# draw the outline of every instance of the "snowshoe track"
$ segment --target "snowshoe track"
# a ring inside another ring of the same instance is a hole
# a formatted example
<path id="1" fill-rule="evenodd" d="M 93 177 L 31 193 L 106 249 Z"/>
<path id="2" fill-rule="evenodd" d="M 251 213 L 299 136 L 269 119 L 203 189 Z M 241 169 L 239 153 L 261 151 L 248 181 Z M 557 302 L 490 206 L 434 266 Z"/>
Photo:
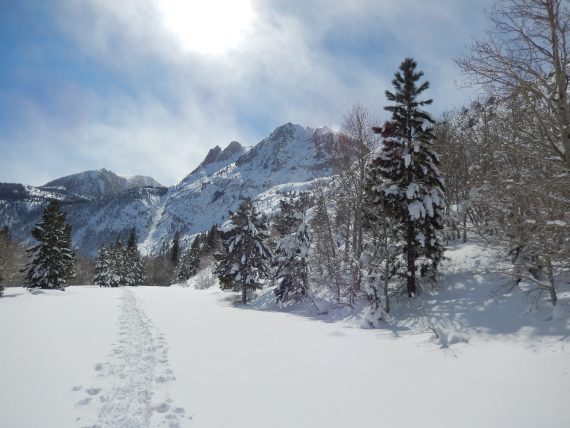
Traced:
<path id="1" fill-rule="evenodd" d="M 119 318 L 119 338 L 113 346 L 109 362 L 95 364 L 96 378 L 111 380 L 109 389 L 92 387 L 84 391 L 89 395 L 75 404 L 79 406 L 86 406 L 98 396 L 99 406 L 95 423 L 87 426 L 91 428 L 145 428 L 153 426 L 166 426 L 172 428 L 180 427 L 180 418 L 184 417 L 185 410 L 180 407 L 174 407 L 165 386 L 167 382 L 176 380 L 168 362 L 168 345 L 164 336 L 158 331 L 140 306 L 135 295 L 131 289 L 125 288 L 122 294 L 121 314 Z"/>

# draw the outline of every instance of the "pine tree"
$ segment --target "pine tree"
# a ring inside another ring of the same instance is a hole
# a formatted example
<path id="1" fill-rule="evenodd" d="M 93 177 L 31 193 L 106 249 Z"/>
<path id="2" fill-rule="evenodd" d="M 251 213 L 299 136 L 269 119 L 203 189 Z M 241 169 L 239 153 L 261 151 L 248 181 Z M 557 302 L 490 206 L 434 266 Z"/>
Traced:
<path id="1" fill-rule="evenodd" d="M 280 209 L 275 226 L 280 233 L 281 237 L 277 244 L 275 252 L 276 269 L 276 277 L 279 281 L 275 294 L 278 302 L 284 303 L 292 301 L 301 301 L 308 293 L 308 269 L 307 262 L 311 240 L 309 229 L 304 217 L 302 204 L 290 194 L 280 201 Z"/>
<path id="2" fill-rule="evenodd" d="M 179 231 L 176 231 L 173 238 L 171 250 L 170 255 L 170 260 L 173 266 L 177 265 L 179 261 L 180 245 L 180 235 Z"/>
<path id="3" fill-rule="evenodd" d="M 124 264 L 125 278 L 124 285 L 135 286 L 143 284 L 146 280 L 145 267 L 140 253 L 137 246 L 137 238 L 135 229 L 133 227 L 129 234 L 126 248 L 124 252 L 125 266 Z"/>
<path id="4" fill-rule="evenodd" d="M 230 229 L 224 232 L 223 241 L 224 252 L 216 255 L 219 262 L 216 270 L 223 287 L 232 287 L 237 290 L 241 289 L 242 295 L 242 303 L 246 304 L 248 291 L 261 288 L 261 279 L 267 276 L 271 251 L 268 244 L 267 226 L 261 220 L 251 200 L 246 198 L 238 208 L 235 214 L 230 214 Z"/>
<path id="5" fill-rule="evenodd" d="M 65 213 L 60 210 L 60 205 L 58 201 L 51 201 L 43 212 L 41 220 L 32 228 L 32 235 L 39 243 L 28 249 L 29 261 L 26 267 L 26 279 L 28 288 L 58 289 L 64 290 L 68 280 L 74 276 L 73 266 L 75 262 L 75 254 L 71 248 L 71 226 L 65 223 L 66 217 Z"/>
<path id="6" fill-rule="evenodd" d="M 200 263 L 200 245 L 199 234 L 194 240 L 192 244 L 190 249 L 186 252 L 184 254 L 177 266 L 175 270 L 173 278 L 171 282 L 174 283 L 180 283 L 186 281 L 197 274 Z"/>
<path id="7" fill-rule="evenodd" d="M 95 285 L 104 286 L 110 286 L 111 280 L 111 276 L 109 255 L 109 251 L 103 244 L 99 249 L 96 261 L 94 273 L 93 282 Z"/>
<path id="8" fill-rule="evenodd" d="M 126 281 L 125 268 L 125 251 L 122 244 L 120 237 L 118 237 L 116 241 L 109 249 L 108 254 L 109 278 L 108 282 L 108 286 L 113 287 L 117 287 L 125 285 Z"/>
<path id="9" fill-rule="evenodd" d="M 421 257 L 421 274 L 430 273 L 433 279 L 444 249 L 437 236 L 437 231 L 443 228 L 442 212 L 443 204 L 443 180 L 438 169 L 439 157 L 431 148 L 435 138 L 432 126 L 434 120 L 422 107 L 432 103 L 431 99 L 418 101 L 418 96 L 429 88 L 429 82 L 418 83 L 424 73 L 416 70 L 417 63 L 412 58 L 406 58 L 402 63 L 392 82 L 396 92 L 385 91 L 387 99 L 395 103 L 384 108 L 392 113 L 392 121 L 380 128 L 374 128 L 375 132 L 380 133 L 384 137 L 382 149 L 372 160 L 369 178 L 369 185 L 375 204 L 383 206 L 386 214 L 397 222 L 400 235 L 405 243 L 404 250 L 406 261 L 407 291 L 410 298 L 417 293 L 416 271 Z"/>

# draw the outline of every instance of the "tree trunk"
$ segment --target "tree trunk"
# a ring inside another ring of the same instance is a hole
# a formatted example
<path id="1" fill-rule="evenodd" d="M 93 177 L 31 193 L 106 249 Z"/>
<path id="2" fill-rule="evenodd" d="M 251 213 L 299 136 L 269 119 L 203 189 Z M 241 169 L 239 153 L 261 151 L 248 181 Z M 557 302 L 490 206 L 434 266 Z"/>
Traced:
<path id="1" fill-rule="evenodd" d="M 389 280 L 390 264 L 389 260 L 387 255 L 385 262 L 384 283 L 384 290 L 385 308 L 385 312 L 388 313 L 390 312 L 390 305 L 388 289 Z"/>
<path id="2" fill-rule="evenodd" d="M 554 278 L 553 269 L 550 257 L 546 257 L 546 265 L 548 278 L 550 285 L 549 292 L 551 301 L 554 307 L 557 303 L 557 296 L 555 286 L 555 282 Z"/>
<path id="3" fill-rule="evenodd" d="M 570 168 L 570 114 L 567 93 L 567 77 L 561 59 L 561 50 L 558 29 L 560 25 L 560 20 L 559 11 L 555 9 L 552 0 L 547 0 L 545 4 L 547 11 L 549 24 L 551 35 L 552 63 L 554 70 L 554 75 L 556 82 L 557 96 L 557 118 L 560 131 L 560 137 L 564 153 L 564 160 L 567 168 Z"/>
<path id="4" fill-rule="evenodd" d="M 245 304 L 247 303 L 247 287 L 245 283 L 242 286 L 242 303 Z"/>
<path id="5" fill-rule="evenodd" d="M 407 245 L 407 289 L 408 297 L 413 297 L 416 293 L 415 261 L 414 244 L 415 239 L 414 232 L 414 225 L 409 221 L 407 225 L 407 235 L 406 239 Z"/>

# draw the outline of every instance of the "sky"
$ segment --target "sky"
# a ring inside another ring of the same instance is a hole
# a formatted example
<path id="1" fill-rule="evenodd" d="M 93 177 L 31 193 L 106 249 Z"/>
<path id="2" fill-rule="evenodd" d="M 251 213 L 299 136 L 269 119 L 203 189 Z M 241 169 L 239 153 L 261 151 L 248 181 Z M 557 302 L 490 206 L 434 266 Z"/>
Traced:
<path id="1" fill-rule="evenodd" d="M 292 122 L 303 126 L 341 128 L 345 113 L 356 103 L 364 104 L 379 121 L 386 120 L 384 91 L 391 88 L 392 76 L 404 58 L 411 55 L 432 85 L 426 95 L 435 99 L 430 111 L 435 115 L 465 104 L 476 95 L 476 88 L 462 88 L 463 77 L 452 59 L 467 52 L 474 38 L 481 38 L 489 25 L 483 11 L 492 7 L 493 0 L 43 0 L 0 0 L 0 181 L 38 185 L 75 172 L 105 168 L 122 175 L 149 175 L 165 185 L 174 185 L 198 165 L 210 148 L 236 140 L 245 145 L 254 145 L 283 123 Z"/>

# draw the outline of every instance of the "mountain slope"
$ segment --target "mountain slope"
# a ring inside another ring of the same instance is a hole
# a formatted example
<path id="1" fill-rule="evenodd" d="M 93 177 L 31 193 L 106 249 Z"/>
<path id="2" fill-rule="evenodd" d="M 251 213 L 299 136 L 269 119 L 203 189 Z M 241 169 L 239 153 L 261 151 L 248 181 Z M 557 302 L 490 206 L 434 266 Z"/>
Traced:
<path id="1" fill-rule="evenodd" d="M 131 188 L 138 187 L 162 187 L 159 183 L 151 177 L 137 175 L 130 177 L 122 177 L 104 168 L 99 170 L 87 171 L 67 176 L 51 181 L 40 187 L 41 189 L 49 191 L 50 190 L 60 191 L 70 195 L 78 195 L 89 198 L 95 198 L 104 196 L 110 194 L 116 194 Z"/>
<path id="2" fill-rule="evenodd" d="M 39 188 L 14 184 L 0 184 L 0 226 L 6 224 L 12 227 L 16 235 L 29 240 L 29 231 L 50 198 L 61 199 L 68 216 L 68 222 L 73 225 L 73 243 L 83 253 L 94 254 L 100 244 L 112 242 L 120 235 L 125 236 L 132 227 L 136 228 L 141 248 L 146 253 L 156 252 L 171 241 L 177 230 L 183 237 L 198 233 L 225 221 L 229 210 L 235 210 L 244 197 L 256 198 L 262 194 L 266 206 L 268 195 L 276 197 L 284 186 L 294 182 L 297 188 L 310 180 L 331 175 L 332 171 L 320 151 L 336 136 L 329 128 L 315 129 L 288 123 L 277 128 L 266 138 L 250 149 L 234 141 L 223 150 L 218 146 L 212 149 L 201 164 L 178 184 L 170 188 L 157 187 L 158 183 L 151 178 L 141 177 L 123 178 L 107 170 L 89 171 L 57 179 Z"/>
<path id="3" fill-rule="evenodd" d="M 217 169 L 204 167 L 197 169 L 177 185 L 170 189 L 163 202 L 162 213 L 157 220 L 156 228 L 146 239 L 152 248 L 147 245 L 147 252 L 157 248 L 155 243 L 171 239 L 175 231 L 180 231 L 184 235 L 194 234 L 207 229 L 214 224 L 221 224 L 226 220 L 229 210 L 235 210 L 241 201 L 247 197 L 254 198 L 271 188 L 278 185 L 303 182 L 333 174 L 325 160 L 316 158 L 315 144 L 322 140 L 321 133 L 314 129 L 288 123 L 278 128 L 268 137 L 231 163 L 232 158 L 215 162 Z M 326 136 L 333 136 L 331 130 Z"/>

